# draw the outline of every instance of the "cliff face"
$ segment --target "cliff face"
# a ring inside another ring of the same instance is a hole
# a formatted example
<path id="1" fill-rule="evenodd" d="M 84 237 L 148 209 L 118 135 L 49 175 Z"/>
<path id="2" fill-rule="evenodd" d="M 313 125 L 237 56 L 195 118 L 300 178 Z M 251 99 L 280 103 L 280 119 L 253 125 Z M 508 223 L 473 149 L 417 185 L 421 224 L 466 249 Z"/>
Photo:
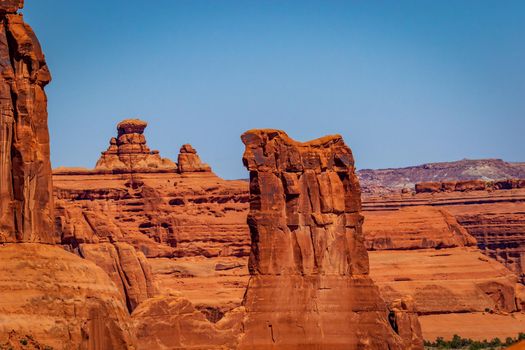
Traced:
<path id="1" fill-rule="evenodd" d="M 253 349 L 298 347 L 302 346 L 331 349 L 356 348 L 385 348 L 396 349 L 423 348 L 418 322 L 398 322 L 399 329 L 387 321 L 388 311 L 375 286 L 368 276 L 369 269 L 363 234 L 359 183 L 355 174 L 352 154 L 340 136 L 326 137 L 306 143 L 292 141 L 284 132 L 276 130 L 251 130 L 241 136 L 246 148 L 243 161 L 250 173 L 250 211 L 248 215 L 252 244 L 249 266 L 251 276 L 243 303 L 246 309 L 244 332 L 240 348 Z"/>
<path id="2" fill-rule="evenodd" d="M 0 96 L 1 105 L 0 128 L 0 244 L 0 303 L 0 343 L 10 342 L 17 335 L 30 335 L 33 343 L 58 349 L 134 349 L 135 341 L 130 318 L 115 286 L 104 272 L 95 265 L 53 244 L 60 242 L 60 235 L 54 230 L 53 204 L 47 121 L 46 98 L 44 87 L 51 79 L 38 41 L 32 30 L 16 12 L 24 2 L 3 0 L 0 4 Z"/>
<path id="3" fill-rule="evenodd" d="M 210 167 L 202 162 L 193 146 L 186 144 L 181 147 L 178 165 L 164 158 L 161 163 L 154 163 L 160 158 L 156 152 L 152 159 L 143 133 L 147 123 L 136 120 L 126 120 L 118 124 L 118 142 L 102 155 L 94 170 L 60 168 L 53 174 L 57 216 L 57 228 L 63 242 L 74 247 L 84 243 L 127 242 L 149 257 L 200 256 L 214 257 L 221 256 L 248 256 L 250 245 L 245 219 L 248 197 L 246 181 L 225 181 L 212 173 Z M 161 164 L 173 164 L 173 168 L 164 168 Z M 136 140 L 131 143 L 123 140 Z"/>
<path id="4" fill-rule="evenodd" d="M 1 103 L 0 140 L 0 242 L 29 242 L 58 243 L 58 237 L 54 233 L 52 224 L 53 216 L 53 206 L 51 194 L 51 170 L 49 156 L 49 140 L 47 124 L 46 96 L 44 90 L 51 78 L 39 43 L 33 31 L 16 12 L 23 5 L 23 1 L 1 1 L 0 6 L 0 99 Z"/>

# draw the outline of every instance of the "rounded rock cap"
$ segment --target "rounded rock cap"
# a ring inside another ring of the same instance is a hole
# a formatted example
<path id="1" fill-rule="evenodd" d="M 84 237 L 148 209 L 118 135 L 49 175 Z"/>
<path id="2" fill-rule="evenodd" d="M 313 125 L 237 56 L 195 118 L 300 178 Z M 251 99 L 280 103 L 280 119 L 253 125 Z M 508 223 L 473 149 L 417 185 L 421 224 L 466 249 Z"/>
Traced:
<path id="1" fill-rule="evenodd" d="M 118 135 L 129 134 L 135 133 L 142 134 L 147 126 L 147 122 L 137 119 L 126 119 L 122 121 L 117 125 Z"/>

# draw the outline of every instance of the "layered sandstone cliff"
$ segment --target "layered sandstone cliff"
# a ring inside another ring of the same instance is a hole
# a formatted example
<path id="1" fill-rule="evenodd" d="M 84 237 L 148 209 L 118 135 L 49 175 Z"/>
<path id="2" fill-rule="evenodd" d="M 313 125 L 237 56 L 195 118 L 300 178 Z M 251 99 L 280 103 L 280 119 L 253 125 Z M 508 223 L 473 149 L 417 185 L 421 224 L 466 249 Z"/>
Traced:
<path id="1" fill-rule="evenodd" d="M 51 170 L 49 156 L 49 139 L 47 125 L 46 97 L 44 89 L 51 79 L 40 45 L 33 31 L 23 20 L 22 15 L 15 13 L 23 5 L 23 1 L 13 1 L 0 2 L 0 99 L 1 103 L 0 140 L 0 242 L 31 242 L 54 243 L 59 242 L 52 226 Z"/>
<path id="2" fill-rule="evenodd" d="M 352 154 L 340 136 L 331 136 L 305 143 L 294 142 L 284 132 L 276 130 L 251 130 L 241 136 L 246 148 L 243 161 L 250 173 L 250 211 L 248 217 L 252 243 L 249 266 L 251 276 L 243 302 L 246 312 L 240 348 L 250 349 L 310 347 L 332 349 L 363 348 L 377 349 L 382 348 L 396 349 L 423 348 L 417 323 L 398 321 L 399 329 L 388 322 L 388 310 L 369 276 L 368 256 L 364 244 L 359 183 L 355 174 Z"/>
<path id="3" fill-rule="evenodd" d="M 20 334 L 31 340 L 31 345 L 59 349 L 134 349 L 136 344 L 130 318 L 125 308 L 117 289 L 104 272 L 94 264 L 66 251 L 53 243 L 60 243 L 60 234 L 54 229 L 53 204 L 47 121 L 46 98 L 44 87 L 51 79 L 39 42 L 31 29 L 16 12 L 24 2 L 4 0 L 0 2 L 0 98 L 2 110 L 0 125 L 0 248 L 0 344 L 8 343 Z"/>

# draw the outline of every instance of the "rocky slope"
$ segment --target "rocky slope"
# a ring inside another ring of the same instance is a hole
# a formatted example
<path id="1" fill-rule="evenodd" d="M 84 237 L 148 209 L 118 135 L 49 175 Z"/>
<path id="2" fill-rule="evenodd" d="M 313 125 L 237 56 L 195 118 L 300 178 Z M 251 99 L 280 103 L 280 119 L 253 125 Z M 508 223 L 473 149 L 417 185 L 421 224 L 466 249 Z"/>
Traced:
<path id="1" fill-rule="evenodd" d="M 501 180 L 516 178 L 525 178 L 525 163 L 512 163 L 506 162 L 500 159 L 487 159 L 473 160 L 466 159 L 458 161 L 452 162 L 431 163 L 403 168 L 377 169 L 378 170 L 367 169 L 359 170 L 358 174 L 360 181 L 365 193 L 372 192 L 387 192 L 393 189 L 399 190 L 403 188 L 413 189 L 416 183 L 427 182 L 457 181 L 464 180 L 482 180 L 486 181 Z"/>

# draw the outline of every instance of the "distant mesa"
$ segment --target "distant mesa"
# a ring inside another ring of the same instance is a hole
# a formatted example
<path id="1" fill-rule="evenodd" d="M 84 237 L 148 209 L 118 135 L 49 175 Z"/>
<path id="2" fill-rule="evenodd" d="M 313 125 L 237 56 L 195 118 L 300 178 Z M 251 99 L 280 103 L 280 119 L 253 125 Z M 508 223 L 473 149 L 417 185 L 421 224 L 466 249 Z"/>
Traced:
<path id="1" fill-rule="evenodd" d="M 178 157 L 178 164 L 168 158 L 161 157 L 158 150 L 152 150 L 148 147 L 144 132 L 148 123 L 139 119 L 126 119 L 117 124 L 117 137 L 112 137 L 109 142 L 109 146 L 106 151 L 102 152 L 100 157 L 94 169 L 61 167 L 54 170 L 53 174 L 74 174 L 113 173 L 117 174 L 134 173 L 155 173 L 159 172 L 166 173 L 212 173 L 211 166 L 202 162 L 196 150 L 189 144 L 184 144 L 180 149 L 180 153 Z"/>

